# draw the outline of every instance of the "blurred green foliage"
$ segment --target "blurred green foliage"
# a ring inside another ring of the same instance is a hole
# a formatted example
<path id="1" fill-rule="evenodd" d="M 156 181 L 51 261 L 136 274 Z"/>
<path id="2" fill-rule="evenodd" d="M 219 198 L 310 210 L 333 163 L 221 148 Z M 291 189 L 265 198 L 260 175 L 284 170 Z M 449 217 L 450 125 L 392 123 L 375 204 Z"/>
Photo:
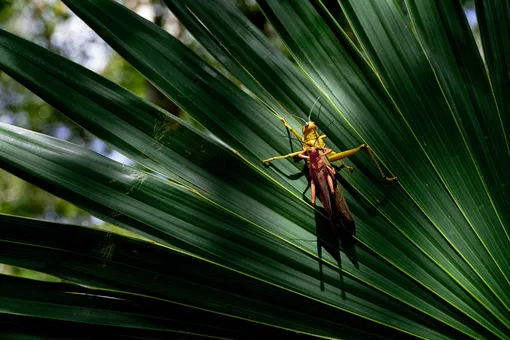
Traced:
<path id="1" fill-rule="evenodd" d="M 3 73 L 0 73 L 0 121 L 31 129 L 43 133 L 54 135 L 65 126 L 69 140 L 83 145 L 92 139 L 91 135 L 79 127 L 24 87 Z M 0 213 L 48 219 L 87 225 L 91 224 L 90 215 L 63 200 L 56 197 L 0 169 Z M 70 18 L 70 13 L 60 1 L 44 1 L 18 0 L 16 1 L 3 1 L 0 6 L 0 26 L 5 29 L 22 35 L 39 44 L 59 53 L 65 54 L 65 48 L 54 45 L 52 38 L 56 27 L 63 24 Z"/>
<path id="2" fill-rule="evenodd" d="M 71 28 L 82 22 L 58 0 L 17 0 L 17 1 L 0 1 L 0 27 L 25 38 L 97 71 L 107 78 L 124 87 L 141 97 L 149 100 L 188 121 L 193 121 L 190 116 L 183 112 L 156 89 L 129 64 L 100 39 L 94 32 L 83 23 L 78 32 Z M 0 121 L 71 141 L 107 156 L 111 156 L 112 150 L 17 82 L 4 73 L 0 73 Z M 16 215 L 82 225 L 92 225 L 113 228 L 92 217 L 84 211 L 0 169 L 0 213 Z M 211 65 L 221 69 L 220 65 L 176 20 L 160 1 L 130 0 L 122 2 L 131 9 L 140 13 L 153 13 L 152 21 L 172 31 L 180 39 Z M 239 6 L 247 12 L 251 13 L 253 20 L 258 20 L 262 29 L 265 24 L 265 19 L 257 6 L 247 4 L 239 0 Z M 99 58 L 105 67 L 98 67 L 94 60 Z"/>

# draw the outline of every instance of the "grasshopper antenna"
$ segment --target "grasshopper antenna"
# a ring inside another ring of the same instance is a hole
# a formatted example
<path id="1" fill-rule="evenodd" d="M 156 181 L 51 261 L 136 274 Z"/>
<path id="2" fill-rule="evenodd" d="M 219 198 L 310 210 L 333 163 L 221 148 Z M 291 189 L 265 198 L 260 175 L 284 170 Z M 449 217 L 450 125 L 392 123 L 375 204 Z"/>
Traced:
<path id="1" fill-rule="evenodd" d="M 321 130 L 324 131 L 321 129 L 319 128 L 320 122 L 320 117 L 322 105 L 322 104 L 321 102 L 319 108 L 319 112 L 318 114 L 316 123 L 317 129 L 320 133 Z M 328 124 L 329 125 L 325 127 L 327 128 L 333 121 L 332 122 Z"/>
<path id="2" fill-rule="evenodd" d="M 317 117 L 317 129 L 320 124 L 320 118 L 322 103 L 320 103 L 318 116 Z"/>
<path id="3" fill-rule="evenodd" d="M 296 115 L 292 114 L 291 113 L 292 116 L 300 120 L 306 124 L 307 123 L 305 119 Z"/>
<path id="4" fill-rule="evenodd" d="M 316 100 L 315 100 L 309 113 L 308 121 L 310 121 L 312 112 L 314 107 L 319 99 L 320 99 L 320 95 L 319 98 L 318 96 Z"/>

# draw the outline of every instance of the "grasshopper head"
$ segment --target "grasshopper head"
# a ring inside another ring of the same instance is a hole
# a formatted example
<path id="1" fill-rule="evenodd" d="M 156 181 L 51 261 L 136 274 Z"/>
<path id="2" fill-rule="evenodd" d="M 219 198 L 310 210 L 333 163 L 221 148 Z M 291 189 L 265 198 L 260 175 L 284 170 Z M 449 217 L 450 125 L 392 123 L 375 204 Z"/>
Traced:
<path id="1" fill-rule="evenodd" d="M 302 131 L 304 136 L 306 136 L 310 134 L 312 132 L 316 131 L 316 125 L 314 122 L 310 121 L 303 126 Z"/>

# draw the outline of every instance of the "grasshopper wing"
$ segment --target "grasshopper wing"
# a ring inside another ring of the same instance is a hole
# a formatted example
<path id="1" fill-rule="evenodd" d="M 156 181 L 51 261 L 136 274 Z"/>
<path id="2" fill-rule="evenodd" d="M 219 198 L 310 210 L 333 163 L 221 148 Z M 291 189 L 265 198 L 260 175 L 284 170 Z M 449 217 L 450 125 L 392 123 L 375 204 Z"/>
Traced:
<path id="1" fill-rule="evenodd" d="M 336 232 L 335 219 L 336 221 L 335 215 L 334 196 L 331 195 L 327 180 L 328 180 L 329 173 L 325 166 L 319 169 L 311 171 L 310 176 L 314 180 L 319 196 L 319 198 L 323 206 L 327 213 L 332 229 Z"/>
<path id="2" fill-rule="evenodd" d="M 354 235 L 356 231 L 355 228 L 355 223 L 347 204 L 343 195 L 341 186 L 336 184 L 335 191 L 335 208 L 334 206 L 335 212 L 335 218 L 336 216 L 335 222 L 341 225 L 344 232 L 350 235 Z"/>

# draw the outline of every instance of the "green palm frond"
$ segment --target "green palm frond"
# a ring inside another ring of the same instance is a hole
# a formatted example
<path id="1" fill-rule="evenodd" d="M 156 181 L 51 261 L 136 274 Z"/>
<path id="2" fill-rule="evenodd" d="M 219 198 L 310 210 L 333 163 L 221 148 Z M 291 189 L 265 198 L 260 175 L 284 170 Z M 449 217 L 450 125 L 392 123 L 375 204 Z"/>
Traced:
<path id="1" fill-rule="evenodd" d="M 112 0 L 64 0 L 65 4 L 169 98 L 206 128 L 198 129 L 85 68 L 7 32 L 0 30 L 0 69 L 118 151 L 135 161 L 143 170 L 117 163 L 79 146 L 7 124 L 0 124 L 0 166 L 106 221 L 138 233 L 143 241 L 85 228 L 0 215 L 0 262 L 53 275 L 64 281 L 44 283 L 9 277 L 2 281 L 2 315 L 5 334 L 55 336 L 54 327 L 72 324 L 87 338 L 102 333 L 120 337 L 159 338 L 170 336 L 235 338 L 290 337 L 355 338 L 510 338 L 510 226 L 509 165 L 510 51 L 505 37 L 510 37 L 510 9 L 504 1 L 480 1 L 477 6 L 487 71 L 459 2 L 451 1 L 406 1 L 410 22 L 395 1 L 339 1 L 363 51 L 355 46 L 322 1 L 258 0 L 258 4 L 287 46 L 296 63 L 284 58 L 229 0 L 206 1 L 166 0 L 168 7 L 236 80 L 243 85 L 242 89 L 163 30 Z M 319 127 L 328 137 L 326 145 L 336 151 L 350 149 L 364 143 L 370 145 L 386 170 L 400 179 L 397 183 L 383 183 L 368 154 L 359 153 L 346 162 L 357 167 L 353 174 L 341 170 L 339 180 L 358 227 L 354 239 L 341 241 L 329 234 L 324 214 L 310 206 L 302 163 L 284 159 L 266 167 L 260 160 L 293 151 L 279 118 L 285 118 L 296 130 L 318 97 L 322 105 Z M 32 323 L 32 332 L 19 325 Z"/>

